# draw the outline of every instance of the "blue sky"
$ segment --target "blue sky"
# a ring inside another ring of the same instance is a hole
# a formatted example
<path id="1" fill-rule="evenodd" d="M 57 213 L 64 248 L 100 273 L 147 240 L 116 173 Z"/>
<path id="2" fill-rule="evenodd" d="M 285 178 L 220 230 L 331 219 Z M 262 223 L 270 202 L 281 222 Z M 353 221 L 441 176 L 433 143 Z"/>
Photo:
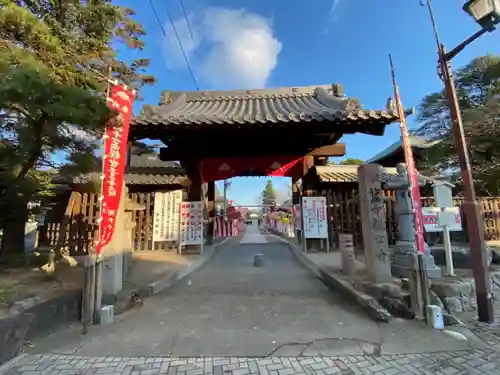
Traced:
<path id="1" fill-rule="evenodd" d="M 183 16 L 180 0 L 153 0 L 168 37 L 164 37 L 147 0 L 120 0 L 120 4 L 129 6 L 137 12 L 136 19 L 142 23 L 148 33 L 145 51 L 139 54 L 122 51 L 123 58 L 148 57 L 152 59 L 151 71 L 158 79 L 157 85 L 143 89 L 144 102 L 136 103 L 136 112 L 143 103 L 157 104 L 161 90 L 195 90 L 194 84 L 184 63 L 167 14 L 167 6 L 176 24 L 201 90 L 313 85 L 317 84 L 342 83 L 347 96 L 357 97 L 366 108 L 381 109 L 392 94 L 388 54 L 393 56 L 403 102 L 407 107 L 418 105 L 424 95 L 441 89 L 442 85 L 436 74 L 436 48 L 426 7 L 419 6 L 419 0 L 392 0 L 378 1 L 356 0 L 272 0 L 183 0 L 194 38 L 192 39 Z M 450 49 L 475 32 L 479 27 L 461 9 L 462 1 L 435 1 L 434 9 L 442 42 Z M 342 140 L 347 146 L 347 157 L 367 159 L 399 139 L 399 126 L 395 124 L 387 128 L 384 137 L 358 135 L 346 136 Z M 481 37 L 453 60 L 453 67 L 462 66 L 476 56 L 500 52 L 500 30 Z M 266 182 L 266 178 L 236 178 L 229 191 L 229 197 L 242 204 L 255 203 Z M 284 193 L 289 183 L 276 178 L 275 187 Z M 410 127 L 418 125 L 411 118 Z"/>

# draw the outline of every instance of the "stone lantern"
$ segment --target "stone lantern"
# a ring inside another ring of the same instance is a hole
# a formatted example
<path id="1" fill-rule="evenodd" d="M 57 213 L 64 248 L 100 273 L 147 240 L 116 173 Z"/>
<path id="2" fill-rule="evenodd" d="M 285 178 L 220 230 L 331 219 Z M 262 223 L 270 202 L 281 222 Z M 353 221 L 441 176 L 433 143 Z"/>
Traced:
<path id="1" fill-rule="evenodd" d="M 406 163 L 399 163 L 396 167 L 398 175 L 394 180 L 384 183 L 384 188 L 394 190 L 396 198 L 394 212 L 397 225 L 396 246 L 393 255 L 393 262 L 391 265 L 391 272 L 393 276 L 400 277 L 408 277 L 410 272 L 412 261 L 412 254 L 415 250 L 414 243 L 414 230 L 412 206 L 411 196 L 408 179 Z M 440 278 L 442 274 L 441 269 L 436 266 L 430 247 L 426 244 L 423 258 L 423 262 L 428 278 Z"/>

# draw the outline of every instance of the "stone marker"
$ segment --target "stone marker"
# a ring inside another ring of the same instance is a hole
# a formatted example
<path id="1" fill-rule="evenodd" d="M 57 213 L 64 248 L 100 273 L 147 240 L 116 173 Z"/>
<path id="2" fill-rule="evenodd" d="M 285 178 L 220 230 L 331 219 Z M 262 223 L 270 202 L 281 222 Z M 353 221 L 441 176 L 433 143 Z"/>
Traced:
<path id="1" fill-rule="evenodd" d="M 386 228 L 386 217 L 380 179 L 380 169 L 382 168 L 375 164 L 366 164 L 358 167 L 359 198 L 360 210 L 365 257 L 366 266 L 370 277 L 373 282 L 387 282 L 392 280 L 391 271 L 391 264 Z"/>
<path id="2" fill-rule="evenodd" d="M 254 256 L 254 267 L 262 267 L 264 264 L 264 255 L 262 254 L 257 254 L 255 255 Z"/>
<path id="3" fill-rule="evenodd" d="M 384 187 L 395 190 L 396 201 L 394 208 L 394 212 L 398 230 L 396 234 L 396 246 L 394 252 L 394 262 L 391 269 L 393 276 L 408 278 L 412 263 L 411 255 L 415 252 L 414 239 L 415 233 L 411 198 L 408 181 L 406 164 L 400 163 L 396 166 L 398 175 L 397 178 L 384 184 Z M 429 278 L 436 279 L 442 276 L 441 269 L 436 265 L 429 246 L 425 243 L 425 249 L 422 259 L 424 268 Z"/>
<path id="4" fill-rule="evenodd" d="M 355 272 L 355 258 L 353 240 L 353 234 L 338 234 L 339 242 L 339 246 L 341 257 L 342 270 L 345 275 L 353 275 Z"/>

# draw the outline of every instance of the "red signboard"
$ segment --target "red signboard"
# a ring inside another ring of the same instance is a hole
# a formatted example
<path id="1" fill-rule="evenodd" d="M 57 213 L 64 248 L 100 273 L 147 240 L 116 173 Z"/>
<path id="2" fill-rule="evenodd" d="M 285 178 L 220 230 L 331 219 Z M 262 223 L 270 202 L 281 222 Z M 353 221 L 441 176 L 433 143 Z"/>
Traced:
<path id="1" fill-rule="evenodd" d="M 392 75 L 396 105 L 400 122 L 401 136 L 408 176 L 412 205 L 414 223 L 415 243 L 417 251 L 423 253 L 425 248 L 424 231 L 422 209 L 420 192 L 419 188 L 418 173 L 415 167 L 411 144 L 410 145 L 408 130 L 406 122 L 406 118 L 401 101 L 398 87 L 396 82 L 394 69 L 393 68 L 391 59 L 391 65 Z"/>
<path id="2" fill-rule="evenodd" d="M 135 95 L 133 91 L 124 86 L 118 85 L 112 85 L 110 97 L 108 99 L 108 104 L 111 109 L 118 111 L 118 115 L 112 124 L 108 124 L 106 128 L 103 160 L 104 166 L 103 170 L 104 174 L 102 194 L 101 214 L 99 224 L 99 237 L 96 244 L 96 255 L 100 254 L 103 247 L 110 243 L 115 229 L 115 222 L 119 207 L 121 198 L 125 167 L 127 156 L 127 142 L 132 111 L 132 106 Z"/>
<path id="3" fill-rule="evenodd" d="M 207 182 L 227 179 L 239 176 L 260 176 L 291 177 L 291 172 L 294 166 L 298 165 L 303 159 L 303 157 L 277 156 L 272 157 L 252 158 L 214 158 L 204 159 L 200 164 L 200 166 L 203 182 Z"/>

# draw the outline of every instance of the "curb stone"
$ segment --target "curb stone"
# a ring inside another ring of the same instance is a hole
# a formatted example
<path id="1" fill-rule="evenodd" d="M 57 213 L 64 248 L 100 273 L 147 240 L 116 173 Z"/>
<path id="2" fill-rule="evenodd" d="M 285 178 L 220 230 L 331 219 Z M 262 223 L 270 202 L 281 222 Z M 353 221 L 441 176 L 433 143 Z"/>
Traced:
<path id="1" fill-rule="evenodd" d="M 352 300 L 354 300 L 368 315 L 368 316 L 376 321 L 388 322 L 392 319 L 392 315 L 376 301 L 376 299 L 368 295 L 357 290 L 346 280 L 342 276 L 335 272 L 329 272 L 320 267 L 305 256 L 300 248 L 295 244 L 288 240 L 278 236 L 280 238 L 287 243 L 294 256 L 307 268 L 312 272 L 327 286 L 335 289 L 341 292 Z"/>
<path id="2" fill-rule="evenodd" d="M 184 269 L 180 271 L 175 271 L 166 275 L 159 279 L 154 281 L 139 289 L 138 293 L 140 298 L 146 298 L 151 297 L 173 286 L 189 275 L 203 266 L 217 253 L 219 248 L 223 246 L 229 239 L 228 237 L 220 242 L 212 245 L 209 249 L 204 250 L 200 257 Z"/>

